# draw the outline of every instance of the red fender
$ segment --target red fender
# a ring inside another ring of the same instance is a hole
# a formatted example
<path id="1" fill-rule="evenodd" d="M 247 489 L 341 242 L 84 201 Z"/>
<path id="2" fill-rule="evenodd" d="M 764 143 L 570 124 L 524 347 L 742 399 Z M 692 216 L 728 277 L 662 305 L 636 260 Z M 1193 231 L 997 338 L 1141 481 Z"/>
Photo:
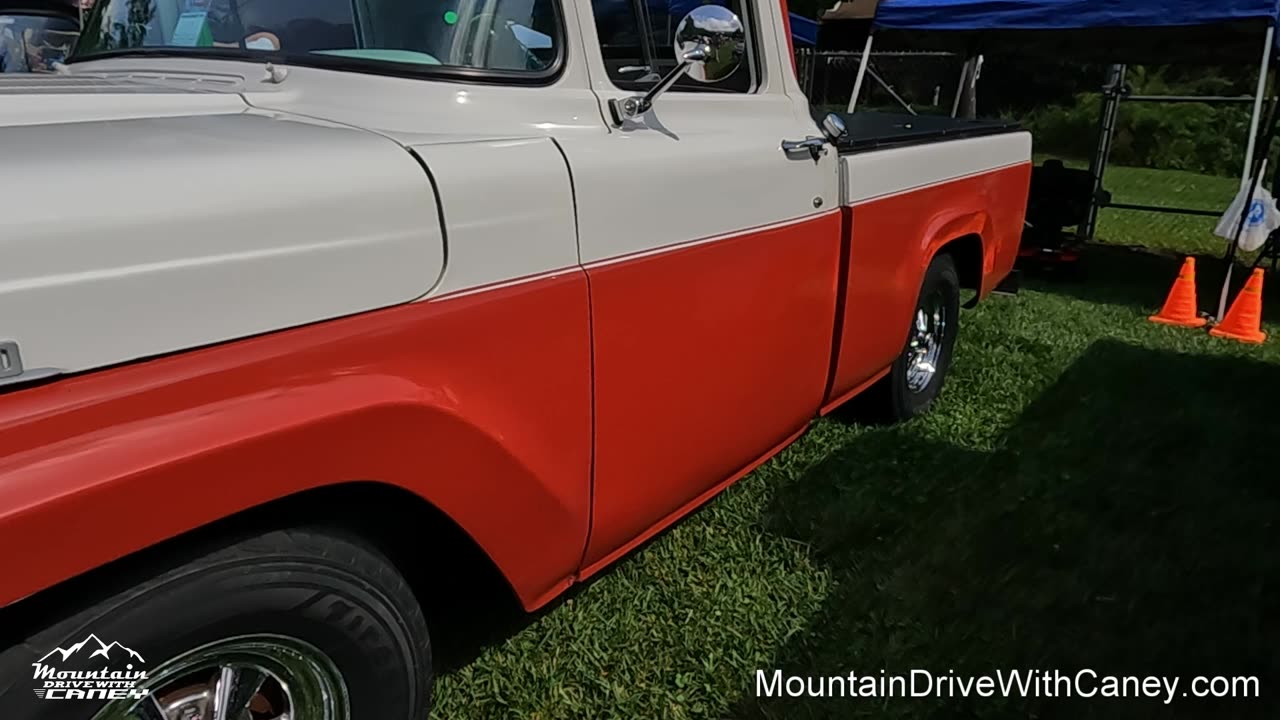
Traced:
<path id="1" fill-rule="evenodd" d="M 936 226 L 927 230 L 928 235 L 922 263 L 918 268 L 920 280 L 936 256 L 941 251 L 949 244 L 959 239 L 967 237 L 977 237 L 983 248 L 983 275 L 991 269 L 990 259 L 992 254 L 989 250 L 991 243 L 982 240 L 991 237 L 990 230 L 991 219 L 985 209 L 972 210 L 968 209 L 964 210 L 957 209 L 953 214 L 942 214 L 937 219 Z"/>
<path id="2" fill-rule="evenodd" d="M 468 532 L 507 577 L 526 606 L 535 606 L 567 586 L 584 549 L 589 518 L 590 402 L 590 347 L 585 276 L 578 270 L 467 296 L 422 302 L 105 370 L 0 397 L 0 547 L 23 550 L 0 555 L 0 606 L 118 558 L 246 509 L 316 487 L 360 480 L 394 484 L 428 500 Z"/>

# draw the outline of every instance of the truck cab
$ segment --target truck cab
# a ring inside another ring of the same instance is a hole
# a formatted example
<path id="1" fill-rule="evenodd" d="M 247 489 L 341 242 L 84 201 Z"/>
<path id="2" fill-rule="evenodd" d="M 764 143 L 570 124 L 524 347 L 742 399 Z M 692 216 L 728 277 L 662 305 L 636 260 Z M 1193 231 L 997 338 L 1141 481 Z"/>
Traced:
<path id="1" fill-rule="evenodd" d="M 431 703 L 433 597 L 446 592 L 459 563 L 486 567 L 526 611 L 542 607 L 695 509 L 801 435 L 813 420 L 867 391 L 887 418 L 906 420 L 928 410 L 941 390 L 957 336 L 962 290 L 981 300 L 1008 274 L 1016 254 L 1031 164 L 1028 134 L 988 123 L 917 128 L 913 119 L 815 115 L 795 79 L 784 7 L 775 0 L 739 0 L 675 10 L 609 0 L 501 0 L 423 3 L 378 0 L 97 0 L 74 53 L 49 76 L 0 78 L 0 157 L 23 172 L 0 176 L 5 207 L 0 270 L 0 546 L 25 548 L 0 560 L 0 621 L 15 641 L 0 650 L 0 704 L 20 717 L 51 718 L 72 702 L 89 718 L 421 718 Z M 126 671 L 137 674 L 106 691 L 81 673 Z"/>

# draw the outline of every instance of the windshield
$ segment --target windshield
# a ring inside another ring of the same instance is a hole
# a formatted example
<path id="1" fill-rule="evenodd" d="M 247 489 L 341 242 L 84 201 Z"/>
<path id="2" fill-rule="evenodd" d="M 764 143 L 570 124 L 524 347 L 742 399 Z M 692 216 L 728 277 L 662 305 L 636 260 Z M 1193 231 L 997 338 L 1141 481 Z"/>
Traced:
<path id="1" fill-rule="evenodd" d="M 535 73 L 547 71 L 554 67 L 561 45 L 556 0 L 98 0 L 87 19 L 74 59 L 151 49 L 169 54 L 224 52 L 234 55 L 249 53 L 297 60 L 339 58 L 399 64 Z"/>
<path id="2" fill-rule="evenodd" d="M 52 72 L 54 64 L 65 60 L 77 36 L 77 24 L 73 19 L 55 15 L 8 13 L 0 13 L 0 73 Z"/>

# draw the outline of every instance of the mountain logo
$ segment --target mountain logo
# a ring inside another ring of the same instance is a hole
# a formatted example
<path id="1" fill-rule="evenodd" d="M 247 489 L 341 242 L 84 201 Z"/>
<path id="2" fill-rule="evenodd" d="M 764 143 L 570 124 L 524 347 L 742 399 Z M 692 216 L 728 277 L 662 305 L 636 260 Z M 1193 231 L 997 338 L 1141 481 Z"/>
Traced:
<path id="1" fill-rule="evenodd" d="M 106 642 L 91 633 L 85 639 L 65 647 L 55 647 L 33 664 L 36 696 L 45 700 L 117 700 L 140 699 L 147 697 L 150 691 L 144 687 L 148 673 L 138 667 L 146 661 L 140 653 L 118 642 Z M 75 661 L 74 669 L 62 669 L 63 663 Z"/>
<path id="2" fill-rule="evenodd" d="M 111 650 L 118 649 L 140 662 L 145 662 L 141 655 L 135 651 L 117 642 L 105 643 L 94 634 L 91 634 L 83 640 L 70 646 L 66 649 L 60 648 L 55 648 L 38 661 L 43 662 L 55 655 L 59 655 L 62 662 L 66 662 L 73 656 L 85 649 L 92 649 L 89 658 L 100 657 L 111 661 Z"/>

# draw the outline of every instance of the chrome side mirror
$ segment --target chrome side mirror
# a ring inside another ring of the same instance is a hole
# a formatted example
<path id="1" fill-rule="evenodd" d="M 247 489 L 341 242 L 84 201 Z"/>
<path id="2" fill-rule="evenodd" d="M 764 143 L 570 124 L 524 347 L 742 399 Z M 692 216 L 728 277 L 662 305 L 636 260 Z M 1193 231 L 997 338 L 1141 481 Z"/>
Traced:
<path id="1" fill-rule="evenodd" d="M 740 18 L 730 10 L 718 5 L 702 5 L 689 12 L 678 26 L 674 37 L 674 46 L 677 57 L 688 57 L 689 53 L 701 51 L 704 59 L 686 69 L 690 78 L 703 83 L 714 83 L 728 78 L 740 67 L 745 53 L 745 32 Z"/>
<path id="2" fill-rule="evenodd" d="M 609 100 L 609 105 L 614 124 L 619 126 L 626 120 L 648 112 L 656 98 L 671 87 L 682 74 L 688 73 L 691 78 L 699 82 L 710 83 L 718 82 L 730 76 L 740 67 L 745 51 L 745 32 L 740 18 L 729 9 L 716 5 L 704 5 L 695 8 L 684 17 L 676 29 L 673 45 L 679 64 L 659 81 L 643 96 Z"/>

